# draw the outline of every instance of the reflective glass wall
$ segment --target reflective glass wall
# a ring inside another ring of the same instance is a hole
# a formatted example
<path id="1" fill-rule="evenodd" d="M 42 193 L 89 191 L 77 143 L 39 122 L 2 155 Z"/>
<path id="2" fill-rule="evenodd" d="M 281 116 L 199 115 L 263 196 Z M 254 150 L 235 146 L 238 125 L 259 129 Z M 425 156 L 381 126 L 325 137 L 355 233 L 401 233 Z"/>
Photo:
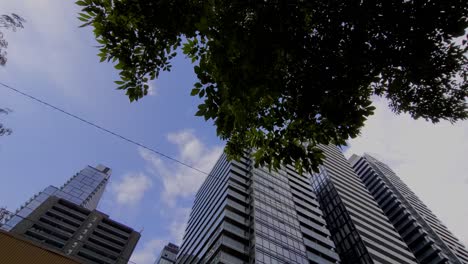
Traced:
<path id="1" fill-rule="evenodd" d="M 95 210 L 101 198 L 108 180 L 112 171 L 108 168 L 100 165 L 95 168 L 95 167 L 88 166 L 72 177 L 60 188 L 53 186 L 48 186 L 42 191 L 32 197 L 17 210 L 11 218 L 7 220 L 5 224 L 1 228 L 7 231 L 10 230 L 23 219 L 27 218 L 29 214 L 42 204 L 46 200 L 51 196 L 55 196 L 66 200 L 90 210 Z"/>

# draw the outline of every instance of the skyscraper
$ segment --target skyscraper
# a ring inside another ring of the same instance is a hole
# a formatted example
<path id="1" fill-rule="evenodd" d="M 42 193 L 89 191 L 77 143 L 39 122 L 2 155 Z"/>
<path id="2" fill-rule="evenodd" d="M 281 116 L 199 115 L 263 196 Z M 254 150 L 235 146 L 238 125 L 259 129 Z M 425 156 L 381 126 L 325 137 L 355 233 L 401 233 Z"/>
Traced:
<path id="1" fill-rule="evenodd" d="M 315 263 L 326 264 L 340 262 L 315 195 L 309 181 L 309 177 L 300 175 L 291 167 L 287 167 L 275 172 L 271 172 L 263 168 L 253 168 L 251 159 L 247 155 L 238 162 L 227 160 L 224 153 L 217 162 L 197 193 L 177 260 L 178 263 L 228 263 L 232 264 L 251 263 Z"/>
<path id="2" fill-rule="evenodd" d="M 101 165 L 95 167 L 88 166 L 72 177 L 60 188 L 53 186 L 49 186 L 34 196 L 17 210 L 15 214 L 1 228 L 8 231 L 23 219 L 28 217 L 30 213 L 43 203 L 48 197 L 53 196 L 59 197 L 76 204 L 82 206 L 87 209 L 92 210 L 96 209 L 99 202 L 105 189 L 105 187 L 111 174 L 111 169 Z"/>
<path id="3" fill-rule="evenodd" d="M 23 219 L 10 230 L 10 233 L 17 235 L 28 240 L 41 247 L 60 253 L 81 263 L 96 264 L 124 264 L 128 263 L 130 257 L 141 235 L 128 227 L 111 219 L 105 214 L 96 210 L 90 210 L 64 199 L 59 198 L 55 196 L 50 196 L 29 214 L 28 218 Z"/>
<path id="4" fill-rule="evenodd" d="M 334 146 L 321 146 L 326 158 L 320 168 L 320 172 L 312 177 L 313 186 L 315 190 L 334 242 L 343 264 L 368 264 L 372 263 L 401 264 L 413 264 L 417 263 L 413 255 L 377 204 L 360 179 L 354 172 L 351 166 L 338 148 Z"/>
<path id="5" fill-rule="evenodd" d="M 49 186 L 26 202 L 1 228 L 30 241 L 41 247 L 43 247 L 71 258 L 81 263 L 106 264 L 122 264 L 127 263 L 141 235 L 129 227 L 110 219 L 108 215 L 96 210 L 112 170 L 99 164 L 96 168 L 88 166 L 72 177 L 60 188 Z"/>
<path id="6" fill-rule="evenodd" d="M 179 251 L 179 247 L 178 246 L 171 243 L 170 243 L 164 247 L 155 263 L 153 264 L 175 264 L 177 259 L 177 255 Z"/>
<path id="7" fill-rule="evenodd" d="M 369 155 L 365 154 L 362 158 L 354 154 L 350 159 L 354 169 L 373 197 L 378 203 L 408 246 L 413 252 L 417 259 L 421 263 L 453 263 L 455 264 L 468 263 L 468 253 L 466 249 L 458 240 L 447 228 L 388 166 Z M 424 174 L 419 176 L 423 178 Z"/>

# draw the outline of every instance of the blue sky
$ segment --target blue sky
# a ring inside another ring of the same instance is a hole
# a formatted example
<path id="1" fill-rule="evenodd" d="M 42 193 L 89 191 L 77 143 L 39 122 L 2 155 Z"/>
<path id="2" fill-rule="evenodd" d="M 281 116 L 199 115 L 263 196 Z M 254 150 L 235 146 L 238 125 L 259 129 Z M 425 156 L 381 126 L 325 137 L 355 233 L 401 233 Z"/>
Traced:
<path id="1" fill-rule="evenodd" d="M 17 88 L 114 131 L 168 154 L 207 172 L 221 152 L 223 144 L 216 136 L 213 124 L 194 116 L 199 99 L 188 95 L 195 78 L 190 62 L 181 55 L 174 61 L 173 72 L 162 74 L 159 79 L 151 83 L 152 93 L 137 103 L 130 103 L 122 91 L 114 90 L 117 73 L 109 63 L 99 63 L 97 45 L 89 28 L 78 28 L 81 22 L 76 19 L 77 10 L 72 1 L 48 0 L 8 0 L 2 4 L 2 13 L 16 12 L 26 19 L 25 29 L 13 33 L 5 32 L 9 42 L 7 66 L 0 68 L 0 81 Z M 47 185 L 60 185 L 84 166 L 101 163 L 112 168 L 113 175 L 98 209 L 143 233 L 132 260 L 139 264 L 152 263 L 166 241 L 180 241 L 194 195 L 204 176 L 81 123 L 60 113 L 0 87 L 0 106 L 15 110 L 9 116 L 0 116 L 2 121 L 15 132 L 10 136 L 0 138 L 0 204 L 13 210 Z M 384 101 L 376 99 L 377 113 L 367 123 L 361 137 L 350 141 L 351 145 L 346 154 L 368 152 L 374 153 L 388 163 L 447 225 L 462 241 L 468 242 L 468 232 L 465 225 L 468 220 L 468 178 L 466 156 L 468 148 L 468 122 L 452 125 L 445 123 L 436 126 L 420 120 L 414 121 L 404 115 L 396 116 L 387 109 Z"/>

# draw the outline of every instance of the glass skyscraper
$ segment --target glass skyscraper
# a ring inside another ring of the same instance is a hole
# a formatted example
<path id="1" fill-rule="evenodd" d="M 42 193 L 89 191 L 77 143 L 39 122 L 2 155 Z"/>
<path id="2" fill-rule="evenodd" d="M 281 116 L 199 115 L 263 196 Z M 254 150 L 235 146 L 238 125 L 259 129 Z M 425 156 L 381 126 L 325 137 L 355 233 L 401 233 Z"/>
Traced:
<path id="1" fill-rule="evenodd" d="M 419 263 L 443 263 L 464 264 L 468 263 L 468 253 L 466 249 L 452 233 L 447 228 L 408 187 L 388 166 L 369 155 L 365 154 L 363 157 L 353 155 L 350 159 L 354 169 L 373 197 L 378 203 L 408 246 L 413 252 Z M 419 176 L 423 178 L 424 174 Z"/>
<path id="2" fill-rule="evenodd" d="M 123 264 L 127 263 L 141 235 L 131 228 L 111 219 L 106 214 L 96 210 L 112 171 L 104 166 L 100 165 L 96 167 L 88 166 L 69 179 L 64 185 L 59 188 L 53 186 L 49 186 L 33 197 L 16 211 L 14 215 L 0 228 L 26 239 L 36 245 L 69 257 L 81 263 L 98 264 Z"/>
<path id="3" fill-rule="evenodd" d="M 15 213 L 1 228 L 8 231 L 10 230 L 23 219 L 28 217 L 30 213 L 42 204 L 49 196 L 55 196 L 61 198 L 90 210 L 95 210 L 102 196 L 111 173 L 111 169 L 101 165 L 95 167 L 88 166 L 72 177 L 61 187 L 49 186 L 34 196 L 17 210 Z"/>
<path id="4" fill-rule="evenodd" d="M 325 160 L 313 177 L 300 175 L 290 165 L 276 171 L 253 167 L 253 162 L 247 153 L 240 161 L 228 161 L 223 154 L 197 193 L 181 247 L 177 259 L 177 263 L 259 263 L 263 264 L 296 263 L 390 264 L 443 263 L 468 264 L 468 254 L 465 248 L 393 172 L 387 166 L 368 155 L 363 157 L 353 156 L 348 162 L 337 146 L 320 146 L 325 155 Z"/>
<path id="5" fill-rule="evenodd" d="M 373 198 L 359 178 L 354 172 L 351 166 L 339 149 L 335 146 L 321 146 L 326 158 L 320 168 L 320 173 L 314 175 L 312 182 L 337 250 L 343 263 L 356 264 L 413 264 L 417 263 L 415 258 Z"/>
<path id="6" fill-rule="evenodd" d="M 251 160 L 247 155 L 239 161 L 228 161 L 223 154 L 197 193 L 176 263 L 228 263 L 232 264 L 251 263 L 273 264 L 298 263 L 304 264 L 313 263 L 325 264 L 330 263 L 339 263 L 339 258 L 329 232 L 310 182 L 310 176 L 299 175 L 293 168 L 288 166 L 276 172 L 271 172 L 263 168 L 254 168 Z"/>

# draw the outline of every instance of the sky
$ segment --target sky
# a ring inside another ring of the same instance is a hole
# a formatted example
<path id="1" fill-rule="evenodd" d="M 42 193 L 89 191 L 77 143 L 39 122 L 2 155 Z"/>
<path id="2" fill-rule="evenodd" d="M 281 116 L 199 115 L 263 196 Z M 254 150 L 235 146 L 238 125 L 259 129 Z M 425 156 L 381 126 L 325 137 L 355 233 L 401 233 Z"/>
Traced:
<path id="1" fill-rule="evenodd" d="M 99 63 L 97 46 L 90 28 L 79 28 L 80 22 L 76 17 L 78 10 L 72 1 L 50 0 L 2 0 L 2 13 L 18 13 L 27 20 L 24 29 L 13 33 L 4 32 L 9 43 L 7 65 L 0 68 L 0 81 L 164 153 L 174 157 L 203 171 L 209 171 L 221 153 L 224 143 L 217 138 L 213 124 L 193 115 L 201 99 L 189 95 L 195 79 L 191 63 L 182 55 L 174 59 L 172 72 L 162 74 L 158 80 L 150 83 L 151 95 L 131 104 L 122 91 L 116 90 L 117 73 L 109 63 Z M 195 193 L 205 176 L 96 129 L 4 88 L 0 86 L 0 106 L 12 109 L 12 114 L 0 116 L 0 121 L 15 131 L 11 136 L 0 138 L 0 205 L 14 210 L 36 193 L 49 185 L 61 186 L 67 179 L 87 165 L 103 164 L 112 168 L 113 173 L 98 209 L 115 219 L 143 233 L 131 260 L 136 264 L 153 263 L 163 246 L 170 241 L 180 244 Z M 420 120 L 415 121 L 406 115 L 395 115 L 388 108 L 384 100 L 375 97 L 376 114 L 367 121 L 360 137 L 351 140 L 345 154 L 368 152 L 388 164 L 464 244 L 468 244 L 468 208 L 466 204 L 468 200 L 468 122 L 452 124 L 443 122 L 436 125 Z"/>

